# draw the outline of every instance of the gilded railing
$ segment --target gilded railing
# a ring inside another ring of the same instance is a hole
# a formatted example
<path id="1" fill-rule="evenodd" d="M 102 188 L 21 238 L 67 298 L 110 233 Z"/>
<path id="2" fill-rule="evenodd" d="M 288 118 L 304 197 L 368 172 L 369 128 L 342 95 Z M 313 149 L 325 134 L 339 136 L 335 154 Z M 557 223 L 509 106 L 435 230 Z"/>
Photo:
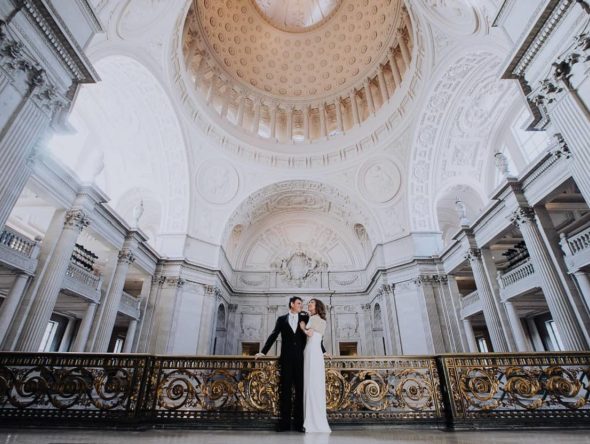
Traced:
<path id="1" fill-rule="evenodd" d="M 200 427 L 272 428 L 278 421 L 279 369 L 276 359 L 266 358 L 258 360 L 245 357 L 203 357 L 135 355 L 52 354 L 0 353 L 0 423 L 9 426 L 34 421 L 48 425 L 168 425 Z M 590 413 L 590 353 L 539 353 L 535 354 L 485 354 L 359 358 L 337 358 L 326 360 L 326 385 L 329 422 L 334 425 L 396 424 L 401 425 L 423 424 L 441 427 L 501 427 L 521 425 L 537 425 L 563 427 L 567 424 L 587 426 Z"/>
<path id="2" fill-rule="evenodd" d="M 590 388 L 589 384 L 590 372 L 590 353 L 548 353 L 517 354 L 497 354 L 444 356 L 440 358 L 448 391 L 451 395 L 449 401 L 454 425 L 469 425 L 479 422 L 489 426 L 500 426 L 506 422 L 547 425 L 552 422 L 563 425 L 569 421 L 584 424 L 590 417 Z"/>

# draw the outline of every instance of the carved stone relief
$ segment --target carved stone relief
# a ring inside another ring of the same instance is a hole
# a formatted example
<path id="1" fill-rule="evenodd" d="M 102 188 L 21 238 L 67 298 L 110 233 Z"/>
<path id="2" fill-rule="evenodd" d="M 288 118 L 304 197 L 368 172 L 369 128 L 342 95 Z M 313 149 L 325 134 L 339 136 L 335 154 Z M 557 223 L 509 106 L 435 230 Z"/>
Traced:
<path id="1" fill-rule="evenodd" d="M 358 186 L 363 196 L 368 200 L 379 203 L 384 203 L 393 199 L 397 194 L 401 185 L 401 175 L 398 167 L 390 158 L 378 157 L 365 162 L 359 171 L 358 182 Z"/>

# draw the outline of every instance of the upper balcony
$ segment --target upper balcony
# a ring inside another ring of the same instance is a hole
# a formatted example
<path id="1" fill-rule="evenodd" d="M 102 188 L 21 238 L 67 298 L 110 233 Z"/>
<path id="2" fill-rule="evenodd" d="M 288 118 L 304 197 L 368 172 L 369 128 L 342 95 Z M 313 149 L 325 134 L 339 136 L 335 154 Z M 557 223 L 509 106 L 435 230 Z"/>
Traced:
<path id="1" fill-rule="evenodd" d="M 535 272 L 533 264 L 529 258 L 513 269 L 503 273 L 499 272 L 497 278 L 500 289 L 501 300 L 505 301 L 518 295 L 526 293 L 539 286 L 539 280 Z"/>
<path id="2" fill-rule="evenodd" d="M 590 264 L 590 226 L 587 226 L 580 231 L 567 235 L 564 233 L 561 234 L 561 247 L 565 254 L 566 264 L 571 272 L 577 271 L 581 268 Z"/>
<path id="3" fill-rule="evenodd" d="M 10 268 L 30 274 L 34 273 L 37 267 L 40 244 L 39 239 L 32 240 L 12 229 L 5 227 L 0 234 L 0 263 Z"/>

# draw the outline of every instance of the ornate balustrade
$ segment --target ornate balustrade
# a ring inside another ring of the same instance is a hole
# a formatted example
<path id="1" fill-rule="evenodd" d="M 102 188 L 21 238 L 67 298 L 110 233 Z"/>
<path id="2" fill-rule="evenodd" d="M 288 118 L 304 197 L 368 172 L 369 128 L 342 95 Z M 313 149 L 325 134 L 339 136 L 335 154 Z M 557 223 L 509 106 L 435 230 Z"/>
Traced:
<path id="1" fill-rule="evenodd" d="M 461 298 L 461 311 L 462 317 L 467 317 L 473 315 L 478 312 L 482 310 L 482 305 L 480 301 L 478 291 L 476 290 L 472 292 Z"/>
<path id="2" fill-rule="evenodd" d="M 100 299 L 100 292 L 102 281 L 102 275 L 97 275 L 83 268 L 74 262 L 70 262 L 68 266 L 62 287 L 65 290 L 69 292 L 86 298 L 97 303 Z"/>
<path id="3" fill-rule="evenodd" d="M 21 234 L 7 227 L 0 232 L 0 261 L 11 267 L 30 273 L 35 271 L 37 264 L 37 257 L 39 253 L 39 242 L 36 240 L 32 240 Z"/>
<path id="4" fill-rule="evenodd" d="M 562 233 L 560 243 L 565 255 L 565 260 L 568 267 L 571 272 L 574 272 L 589 264 L 590 264 L 590 226 L 577 233 L 568 236 L 564 233 Z"/>
<path id="5" fill-rule="evenodd" d="M 578 233 L 567 238 L 566 242 L 568 248 L 565 249 L 566 254 L 570 254 L 574 255 L 579 253 L 585 250 L 590 249 L 590 226 L 584 230 Z"/>
<path id="6" fill-rule="evenodd" d="M 529 258 L 523 263 L 511 270 L 502 274 L 498 272 L 498 283 L 500 287 L 500 292 L 503 300 L 508 299 L 528 291 L 536 286 L 540 286 L 535 274 L 535 272 L 533 264 Z"/>
<path id="7" fill-rule="evenodd" d="M 266 358 L 258 360 L 241 357 L 190 357 L 139 355 L 33 354 L 0 352 L 0 424 L 13 427 L 17 424 L 31 423 L 47 425 L 124 426 L 168 425 L 198 427 L 272 428 L 278 420 L 278 368 L 276 359 Z M 590 353 L 537 353 L 533 354 L 474 354 L 410 357 L 336 358 L 326 361 L 326 378 L 328 417 L 332 425 L 396 424 L 409 426 L 418 424 L 441 427 L 511 427 L 519 425 L 535 425 L 563 427 L 568 424 L 587 427 L 590 414 L 589 395 Z"/>

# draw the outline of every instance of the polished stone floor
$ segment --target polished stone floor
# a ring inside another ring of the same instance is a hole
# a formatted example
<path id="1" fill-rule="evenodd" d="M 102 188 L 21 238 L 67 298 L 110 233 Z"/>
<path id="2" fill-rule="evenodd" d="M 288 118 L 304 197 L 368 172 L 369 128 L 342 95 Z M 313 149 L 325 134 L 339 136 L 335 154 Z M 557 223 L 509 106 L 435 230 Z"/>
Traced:
<path id="1" fill-rule="evenodd" d="M 513 443 L 522 444 L 557 443 L 561 444 L 590 443 L 590 430 L 540 431 L 477 431 L 447 432 L 435 430 L 373 429 L 355 430 L 336 430 L 330 435 L 308 435 L 297 433 L 283 433 L 247 431 L 205 431 L 183 430 L 115 431 L 61 430 L 0 430 L 0 444 L 22 443 L 27 444 L 96 444 L 100 443 L 151 444 L 222 444 L 230 443 L 247 444 L 268 444 L 272 443 L 289 444 L 344 444 L 427 443 L 454 444 L 509 444 Z"/>

